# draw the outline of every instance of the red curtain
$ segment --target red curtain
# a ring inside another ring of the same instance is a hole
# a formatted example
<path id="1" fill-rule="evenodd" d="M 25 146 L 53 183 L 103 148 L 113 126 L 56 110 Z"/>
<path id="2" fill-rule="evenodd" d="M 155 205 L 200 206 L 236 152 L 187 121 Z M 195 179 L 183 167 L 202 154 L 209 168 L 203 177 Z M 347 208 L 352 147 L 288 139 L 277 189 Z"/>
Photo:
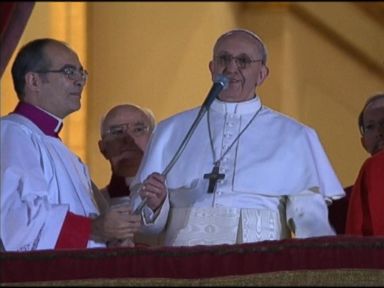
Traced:
<path id="1" fill-rule="evenodd" d="M 365 283 L 374 286 L 382 286 L 384 279 L 384 237 L 344 235 L 340 236 L 329 236 L 300 239 L 289 239 L 230 245 L 223 245 L 184 247 L 158 247 L 114 248 L 51 250 L 46 250 L 23 252 L 8 252 L 0 253 L 0 284 L 41 281 L 115 279 L 166 279 L 169 285 L 172 279 L 203 279 L 221 277 L 238 277 L 249 275 L 280 272 L 353 270 L 377 272 L 371 280 Z M 305 279 L 297 279 L 296 284 L 300 284 Z M 332 284 L 339 282 L 336 278 Z M 338 286 L 350 286 L 348 285 L 334 285 Z M 30 286 L 40 286 L 35 284 Z"/>
<path id="2" fill-rule="evenodd" d="M 27 23 L 33 9 L 35 2 L 2 2 L 0 5 L 0 78 L 1 78 L 8 63 L 17 45 Z"/>

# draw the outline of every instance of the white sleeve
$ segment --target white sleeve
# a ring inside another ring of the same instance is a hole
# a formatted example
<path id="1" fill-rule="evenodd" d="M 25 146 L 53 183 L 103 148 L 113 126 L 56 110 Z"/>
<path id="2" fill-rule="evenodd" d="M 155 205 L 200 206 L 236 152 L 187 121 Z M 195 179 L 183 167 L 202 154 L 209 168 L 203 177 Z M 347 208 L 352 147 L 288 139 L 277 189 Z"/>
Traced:
<path id="1" fill-rule="evenodd" d="M 331 235 L 337 235 L 331 226 L 328 219 L 328 207 L 325 199 L 322 194 L 308 190 L 307 190 L 295 195 L 288 196 L 286 211 L 288 226 L 290 227 L 296 238 L 303 238 L 324 236 Z"/>
<path id="2" fill-rule="evenodd" d="M 53 249 L 55 245 L 68 209 L 67 205 L 59 207 L 58 205 L 53 206 L 49 203 L 48 184 L 44 176 L 41 166 L 48 163 L 41 163 L 39 141 L 22 129 L 17 125 L 9 124 L 1 127 L 1 210 L 0 236 L 6 251 L 26 251 L 38 249 Z"/>
<path id="3" fill-rule="evenodd" d="M 164 201 L 161 208 L 160 209 L 159 213 L 155 214 L 153 212 L 149 207 L 145 206 L 143 210 L 142 209 L 143 224 L 144 224 L 141 231 L 144 233 L 160 233 L 164 228 L 167 222 L 170 207 L 168 193 L 167 194 L 166 198 Z"/>

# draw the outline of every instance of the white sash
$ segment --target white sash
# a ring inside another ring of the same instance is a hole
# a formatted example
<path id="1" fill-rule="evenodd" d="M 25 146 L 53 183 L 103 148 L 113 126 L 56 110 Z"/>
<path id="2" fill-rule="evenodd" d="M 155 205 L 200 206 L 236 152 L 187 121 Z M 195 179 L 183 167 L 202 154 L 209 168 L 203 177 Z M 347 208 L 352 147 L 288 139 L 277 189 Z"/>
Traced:
<path id="1" fill-rule="evenodd" d="M 281 226 L 281 220 L 278 212 L 266 209 L 265 210 L 248 208 L 247 209 L 219 207 L 221 208 L 172 208 L 164 244 L 167 246 L 182 246 L 205 245 L 234 244 L 238 243 L 257 242 L 267 240 L 278 240 L 288 238 L 286 228 Z"/>

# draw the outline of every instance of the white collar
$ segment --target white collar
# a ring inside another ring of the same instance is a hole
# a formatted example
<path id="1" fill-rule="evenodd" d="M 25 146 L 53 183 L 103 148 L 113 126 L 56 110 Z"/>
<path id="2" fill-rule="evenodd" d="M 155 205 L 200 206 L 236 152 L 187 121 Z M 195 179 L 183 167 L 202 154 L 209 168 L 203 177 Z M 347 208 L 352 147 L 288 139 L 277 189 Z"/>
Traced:
<path id="1" fill-rule="evenodd" d="M 253 113 L 259 109 L 262 104 L 260 99 L 257 95 L 256 97 L 246 101 L 242 102 L 225 102 L 221 100 L 217 99 L 214 100 L 211 105 L 211 109 L 220 113 L 226 114 L 228 113 L 241 115 Z"/>

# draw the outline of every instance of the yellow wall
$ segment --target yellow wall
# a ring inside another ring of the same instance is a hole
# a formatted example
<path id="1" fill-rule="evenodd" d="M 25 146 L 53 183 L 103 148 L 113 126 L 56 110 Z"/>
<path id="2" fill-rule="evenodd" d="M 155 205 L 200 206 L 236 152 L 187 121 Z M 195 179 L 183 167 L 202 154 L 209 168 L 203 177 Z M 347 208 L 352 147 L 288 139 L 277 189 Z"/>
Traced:
<path id="1" fill-rule="evenodd" d="M 234 4 L 228 3 L 191 2 L 179 3 L 113 3 L 102 2 L 90 4 L 89 9 L 89 45 L 88 54 L 91 74 L 89 84 L 89 90 L 90 98 L 88 116 L 88 122 L 90 126 L 98 124 L 101 115 L 114 105 L 124 102 L 132 102 L 152 109 L 158 121 L 172 114 L 199 104 L 203 101 L 211 85 L 210 76 L 208 65 L 211 55 L 212 46 L 216 37 L 224 31 L 234 26 Z M 90 129 L 87 146 L 88 151 L 95 151 L 86 158 L 98 185 L 104 185 L 109 177 L 109 165 L 97 151 L 98 129 Z"/>
<path id="2" fill-rule="evenodd" d="M 259 91 L 264 103 L 315 128 L 343 185 L 348 185 L 353 182 L 362 162 L 368 155 L 360 146 L 356 120 L 365 98 L 383 88 L 383 71 L 374 64 L 382 63 L 384 28 L 370 18 L 351 2 L 295 2 L 247 3 L 217 2 L 87 2 L 37 2 L 29 22 L 21 40 L 20 45 L 34 38 L 50 36 L 67 41 L 78 52 L 90 75 L 81 110 L 73 114 L 65 122 L 64 141 L 86 161 L 97 185 L 104 186 L 109 178 L 109 165 L 101 156 L 97 147 L 100 117 L 112 106 L 124 102 L 131 102 L 152 108 L 158 121 L 180 111 L 199 105 L 204 99 L 211 85 L 208 63 L 211 57 L 212 47 L 218 35 L 227 30 L 236 27 L 244 27 L 255 31 L 266 41 L 270 56 L 270 75 Z M 11 82 L 9 64 L 1 82 L 1 115 L 5 114 L 12 110 L 16 101 Z"/>

